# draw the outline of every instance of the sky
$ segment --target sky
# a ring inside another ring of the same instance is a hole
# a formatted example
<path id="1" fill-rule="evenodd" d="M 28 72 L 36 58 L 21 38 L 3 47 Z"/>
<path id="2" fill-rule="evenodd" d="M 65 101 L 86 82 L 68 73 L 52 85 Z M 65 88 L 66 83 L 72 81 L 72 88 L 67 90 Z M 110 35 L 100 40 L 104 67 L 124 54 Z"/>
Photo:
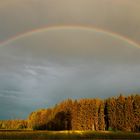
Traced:
<path id="1" fill-rule="evenodd" d="M 126 95 L 133 93 L 140 93 L 140 42 L 140 1 L 138 0 L 84 0 L 26 0 L 22 1 L 16 0 L 0 0 L 0 82 L 0 119 L 10 119 L 19 118 L 23 119 L 27 117 L 29 113 L 37 109 L 50 107 L 63 100 L 69 98 L 77 99 L 82 98 L 106 98 L 112 96 L 116 96 L 122 93 Z"/>

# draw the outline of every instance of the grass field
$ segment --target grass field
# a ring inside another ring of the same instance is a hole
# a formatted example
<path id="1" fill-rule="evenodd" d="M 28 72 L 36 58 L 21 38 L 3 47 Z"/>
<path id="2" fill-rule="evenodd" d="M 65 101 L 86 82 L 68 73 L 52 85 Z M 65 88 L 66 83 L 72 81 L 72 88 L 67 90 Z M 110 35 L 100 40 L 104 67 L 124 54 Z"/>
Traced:
<path id="1" fill-rule="evenodd" d="M 0 130 L 0 139 L 90 139 L 88 138 L 93 139 L 140 139 L 140 133 L 121 132 L 109 132 L 105 131 L 103 132 L 85 131 L 40 131 L 24 130 L 25 131 L 18 130 L 20 131 L 14 130 Z"/>

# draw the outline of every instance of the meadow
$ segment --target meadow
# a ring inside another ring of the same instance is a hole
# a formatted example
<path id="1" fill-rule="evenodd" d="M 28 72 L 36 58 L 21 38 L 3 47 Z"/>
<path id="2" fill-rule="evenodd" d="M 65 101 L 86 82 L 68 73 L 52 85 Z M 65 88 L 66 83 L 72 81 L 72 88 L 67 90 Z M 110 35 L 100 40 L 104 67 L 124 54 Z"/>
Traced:
<path id="1" fill-rule="evenodd" d="M 140 139 L 140 133 L 124 132 L 117 132 L 101 131 L 97 132 L 93 131 L 41 131 L 23 130 L 0 130 L 0 139 L 33 139 L 128 139 Z"/>

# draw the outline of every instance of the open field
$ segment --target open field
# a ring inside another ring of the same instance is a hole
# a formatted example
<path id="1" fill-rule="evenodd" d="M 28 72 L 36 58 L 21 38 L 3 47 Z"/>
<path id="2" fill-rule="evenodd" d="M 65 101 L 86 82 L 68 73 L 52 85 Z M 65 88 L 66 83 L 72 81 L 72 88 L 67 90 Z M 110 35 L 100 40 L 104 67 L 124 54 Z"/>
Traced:
<path id="1" fill-rule="evenodd" d="M 20 131 L 14 130 L 0 130 L 0 139 L 90 139 L 88 138 L 93 139 L 140 139 L 140 133 L 121 132 L 110 132 L 106 131 L 102 132 L 84 131 L 40 131 L 24 130 L 25 131 L 19 130 Z"/>

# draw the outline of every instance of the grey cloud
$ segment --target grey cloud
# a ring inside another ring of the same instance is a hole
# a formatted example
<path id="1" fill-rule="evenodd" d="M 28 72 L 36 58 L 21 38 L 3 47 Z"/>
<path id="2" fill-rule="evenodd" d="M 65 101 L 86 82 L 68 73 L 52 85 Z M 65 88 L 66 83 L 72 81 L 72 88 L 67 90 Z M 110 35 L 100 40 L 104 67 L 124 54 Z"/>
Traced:
<path id="1" fill-rule="evenodd" d="M 97 97 L 104 98 L 116 95 L 121 92 L 125 93 L 126 95 L 133 92 L 140 92 L 140 73 L 140 50 L 127 42 L 126 40 L 122 40 L 104 33 L 99 33 L 92 31 L 80 30 L 75 28 L 71 29 L 50 30 L 42 33 L 37 33 L 21 38 L 3 46 L 1 44 L 0 53 L 0 113 L 1 111 L 0 118 L 5 119 L 9 118 L 9 116 L 25 118 L 29 112 L 39 108 L 49 107 L 66 98 L 78 98 Z M 140 19 L 139 14 L 140 4 L 140 0 L 118 0 L 116 1 L 108 0 L 103 1 L 99 0 L 46 0 L 42 1 L 38 0 L 26 0 L 22 1 L 16 0 L 7 0 L 3 1 L 0 1 L 0 17 L 1 21 L 0 28 L 0 40 L 6 39 L 11 36 L 37 28 L 48 25 L 69 24 L 78 24 L 95 26 L 130 37 L 132 39 L 139 41 L 140 31 Z"/>
<path id="2" fill-rule="evenodd" d="M 42 1 L 36 0 L 37 1 L 31 0 L 24 0 L 23 2 L 16 0 L 7 0 L 1 2 L 0 8 L 0 12 L 1 22 L 0 31 L 2 35 L 0 36 L 1 40 L 22 32 L 24 32 L 33 29 L 43 27 L 41 26 L 64 24 L 79 24 L 95 26 L 114 32 L 121 34 L 135 40 L 139 43 L 140 29 L 140 16 L 139 18 L 140 0 L 122 0 L 124 1 L 116 0 L 118 1 L 107 0 L 101 1 L 103 0 L 70 0 L 72 1 L 66 0 L 46 0 Z"/>

